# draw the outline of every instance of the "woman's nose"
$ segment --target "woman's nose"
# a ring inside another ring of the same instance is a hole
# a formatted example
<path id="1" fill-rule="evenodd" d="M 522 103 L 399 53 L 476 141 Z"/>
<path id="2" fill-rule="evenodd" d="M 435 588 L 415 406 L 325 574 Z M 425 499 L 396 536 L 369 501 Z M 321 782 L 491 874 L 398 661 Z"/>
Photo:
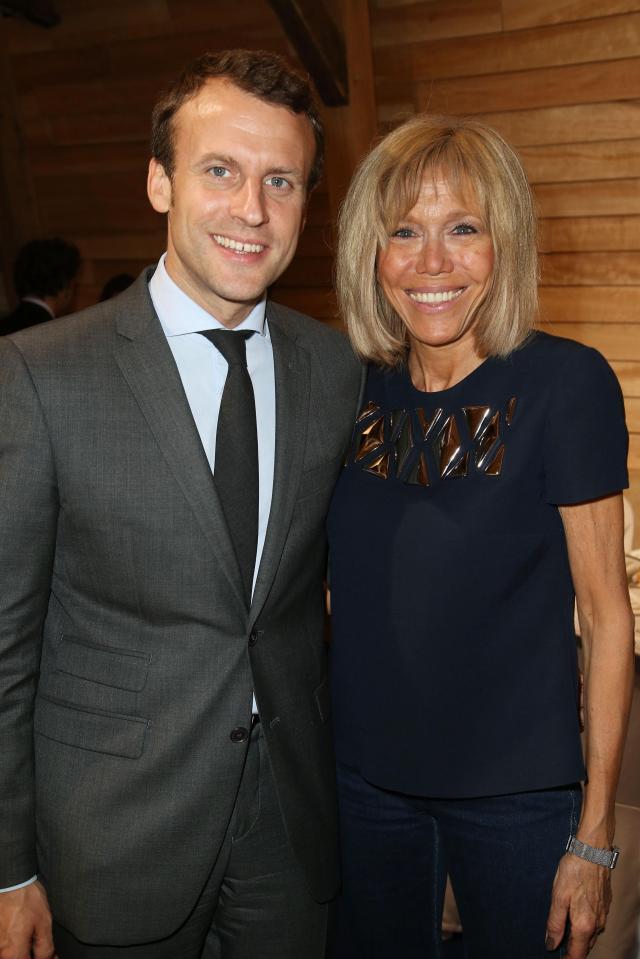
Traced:
<path id="1" fill-rule="evenodd" d="M 439 237 L 428 237 L 424 239 L 418 259 L 416 272 L 423 273 L 433 276 L 451 272 L 453 268 L 451 256 L 443 239 Z"/>

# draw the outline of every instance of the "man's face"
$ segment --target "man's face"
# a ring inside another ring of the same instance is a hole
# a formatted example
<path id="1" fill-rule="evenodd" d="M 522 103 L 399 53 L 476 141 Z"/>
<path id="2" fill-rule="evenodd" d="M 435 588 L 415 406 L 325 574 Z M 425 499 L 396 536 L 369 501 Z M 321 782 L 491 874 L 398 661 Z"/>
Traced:
<path id="1" fill-rule="evenodd" d="M 292 260 L 305 219 L 306 185 L 316 146 L 308 118 L 254 97 L 222 78 L 208 81 L 195 98 L 183 104 L 174 116 L 174 175 L 170 180 L 162 166 L 152 159 L 149 166 L 148 195 L 155 210 L 168 213 L 168 243 L 166 266 L 169 275 L 191 298 L 229 328 L 241 322 Z"/>

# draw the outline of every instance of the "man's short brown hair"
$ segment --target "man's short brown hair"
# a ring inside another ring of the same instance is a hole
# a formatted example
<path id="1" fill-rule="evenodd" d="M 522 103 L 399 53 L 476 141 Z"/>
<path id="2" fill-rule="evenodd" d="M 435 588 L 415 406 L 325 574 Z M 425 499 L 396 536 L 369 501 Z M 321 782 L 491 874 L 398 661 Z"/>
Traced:
<path id="1" fill-rule="evenodd" d="M 296 71 L 279 55 L 272 52 L 235 49 L 216 52 L 208 52 L 187 64 L 178 78 L 169 86 L 155 106 L 152 113 L 151 154 L 161 164 L 168 176 L 172 177 L 174 170 L 174 115 L 183 104 L 193 98 L 210 79 L 226 79 L 242 90 L 266 102 L 287 108 L 295 114 L 306 116 L 313 130 L 316 150 L 307 185 L 307 192 L 311 192 L 319 182 L 322 174 L 324 152 L 324 132 L 315 95 L 308 79 Z"/>

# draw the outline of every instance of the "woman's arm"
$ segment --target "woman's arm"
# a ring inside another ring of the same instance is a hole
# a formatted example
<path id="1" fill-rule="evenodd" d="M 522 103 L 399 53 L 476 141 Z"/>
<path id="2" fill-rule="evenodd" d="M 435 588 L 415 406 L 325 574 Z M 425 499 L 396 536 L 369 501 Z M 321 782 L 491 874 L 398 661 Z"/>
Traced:
<path id="1" fill-rule="evenodd" d="M 615 827 L 614 804 L 632 692 L 634 661 L 633 633 L 634 621 L 630 606 L 623 551 L 623 497 L 619 494 L 583 504 L 559 507 L 566 535 L 571 570 L 576 596 L 584 655 L 584 689 L 587 783 L 585 787 L 582 813 L 576 835 L 581 841 L 598 848 L 611 848 Z M 547 947 L 556 949 L 564 935 L 567 919 L 570 923 L 568 959 L 584 959 L 605 923 L 610 901 L 610 872 L 605 868 L 567 853 L 560 862 L 554 883 L 552 901 L 547 928 Z"/>

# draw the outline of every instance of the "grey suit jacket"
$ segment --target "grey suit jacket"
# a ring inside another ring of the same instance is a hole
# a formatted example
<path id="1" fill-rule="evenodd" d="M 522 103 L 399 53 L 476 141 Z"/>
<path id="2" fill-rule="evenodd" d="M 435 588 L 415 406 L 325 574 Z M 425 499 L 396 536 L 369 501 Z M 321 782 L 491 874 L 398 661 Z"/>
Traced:
<path id="1" fill-rule="evenodd" d="M 332 749 L 323 628 L 324 517 L 351 430 L 360 384 L 360 369 L 342 335 L 288 309 L 270 303 L 267 312 L 274 351 L 277 423 L 273 502 L 251 610 L 244 606 L 240 574 L 213 481 L 173 358 L 148 295 L 145 273 L 124 295 L 71 317 L 0 341 L 0 888 L 39 872 L 46 884 L 55 918 L 80 938 L 93 942 L 129 943 L 167 936 L 184 921 L 194 904 L 221 845 L 241 773 L 246 746 L 230 733 L 248 725 L 254 688 L 288 833 L 314 897 L 325 901 L 335 893 L 338 880 Z"/>

